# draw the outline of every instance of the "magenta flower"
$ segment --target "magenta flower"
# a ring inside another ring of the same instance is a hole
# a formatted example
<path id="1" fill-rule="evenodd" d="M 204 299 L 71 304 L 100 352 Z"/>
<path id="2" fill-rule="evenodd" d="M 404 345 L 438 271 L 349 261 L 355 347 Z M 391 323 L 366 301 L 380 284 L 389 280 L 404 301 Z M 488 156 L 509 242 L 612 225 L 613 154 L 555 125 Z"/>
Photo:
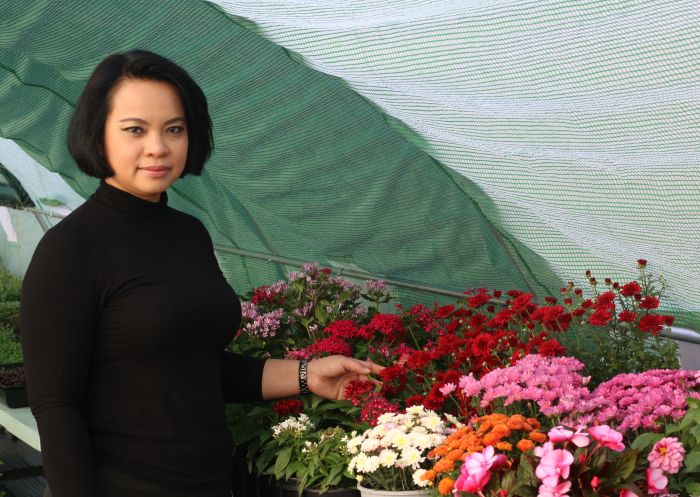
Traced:
<path id="1" fill-rule="evenodd" d="M 483 488 L 490 480 L 491 474 L 488 470 L 482 470 L 473 474 L 466 474 L 462 472 L 455 482 L 454 487 L 455 496 L 457 491 L 462 492 L 469 492 L 473 493 L 480 492 Z"/>
<path id="2" fill-rule="evenodd" d="M 539 488 L 538 497 L 564 497 L 569 491 L 571 487 L 572 483 L 569 481 L 565 481 L 555 486 L 548 486 L 543 484 Z"/>
<path id="3" fill-rule="evenodd" d="M 618 452 L 624 450 L 625 446 L 622 442 L 622 434 L 616 431 L 607 425 L 601 425 L 599 426 L 595 426 L 588 429 L 589 434 L 598 442 L 603 446 Z"/>
<path id="4" fill-rule="evenodd" d="M 545 443 L 541 446 L 536 446 L 534 449 L 534 455 L 540 458 L 543 458 L 546 454 L 554 449 L 554 445 L 551 441 Z"/>
<path id="5" fill-rule="evenodd" d="M 554 487 L 558 485 L 560 476 L 563 479 L 568 478 L 571 464 L 574 462 L 574 457 L 569 451 L 562 449 L 555 449 L 550 451 L 541 459 L 536 471 L 537 477 L 542 481 L 545 486 Z"/>
<path id="6" fill-rule="evenodd" d="M 647 485 L 647 489 L 649 494 L 654 494 L 664 492 L 668 483 L 668 479 L 663 475 L 663 471 L 658 468 L 648 468 L 646 471 Z"/>
<path id="7" fill-rule="evenodd" d="M 658 441 L 654 446 L 649 454 L 648 459 L 651 468 L 657 468 L 669 473 L 674 474 L 678 472 L 682 466 L 685 454 L 685 450 L 681 442 L 675 437 L 667 437 Z"/>
<path id="8" fill-rule="evenodd" d="M 583 433 L 583 427 L 579 427 L 575 432 L 567 429 L 562 426 L 556 426 L 549 431 L 548 436 L 550 441 L 556 443 L 567 442 L 571 442 L 578 447 L 585 447 L 589 445 L 590 441 L 587 433 Z"/>
<path id="9" fill-rule="evenodd" d="M 488 446 L 481 452 L 475 452 L 469 455 L 462 466 L 462 474 L 474 475 L 489 470 L 494 466 L 498 469 L 503 463 L 506 457 L 502 454 L 496 455 L 493 446 Z"/>
<path id="10" fill-rule="evenodd" d="M 620 496 L 618 497 L 640 497 L 635 493 L 629 490 L 625 489 L 620 492 Z"/>

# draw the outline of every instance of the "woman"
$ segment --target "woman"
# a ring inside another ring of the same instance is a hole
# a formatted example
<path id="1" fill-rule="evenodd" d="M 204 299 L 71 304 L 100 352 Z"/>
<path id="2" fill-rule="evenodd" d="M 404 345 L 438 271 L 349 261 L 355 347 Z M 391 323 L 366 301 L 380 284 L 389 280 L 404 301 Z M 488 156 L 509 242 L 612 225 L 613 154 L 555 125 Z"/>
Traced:
<path id="1" fill-rule="evenodd" d="M 326 398 L 340 398 L 347 382 L 378 372 L 381 367 L 364 361 L 336 356 L 306 362 L 245 357 L 222 350 L 233 338 L 241 318 L 240 302 L 218 267 L 209 233 L 198 219 L 168 206 L 166 189 L 185 174 L 199 175 L 213 148 L 211 126 L 205 95 L 184 70 L 167 59 L 146 51 L 137 50 L 109 56 L 96 67 L 79 99 L 68 133 L 69 150 L 83 172 L 100 179 L 99 187 L 87 201 L 45 234 L 37 247 L 25 277 L 21 298 L 20 321 L 30 406 L 38 424 L 47 486 L 45 494 L 55 497 L 229 497 L 232 442 L 225 415 L 225 403 L 288 397 L 307 390 Z"/>

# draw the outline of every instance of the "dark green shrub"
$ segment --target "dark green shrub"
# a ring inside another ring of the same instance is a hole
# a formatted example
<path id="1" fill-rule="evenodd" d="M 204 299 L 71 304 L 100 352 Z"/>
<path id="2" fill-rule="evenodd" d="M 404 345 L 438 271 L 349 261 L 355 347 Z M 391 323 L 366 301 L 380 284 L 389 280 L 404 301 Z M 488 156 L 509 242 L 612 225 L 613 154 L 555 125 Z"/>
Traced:
<path id="1" fill-rule="evenodd" d="M 11 363 L 16 363 L 23 362 L 23 358 L 21 344 L 14 334 L 14 329 L 6 324 L 0 324 L 0 364 Z"/>

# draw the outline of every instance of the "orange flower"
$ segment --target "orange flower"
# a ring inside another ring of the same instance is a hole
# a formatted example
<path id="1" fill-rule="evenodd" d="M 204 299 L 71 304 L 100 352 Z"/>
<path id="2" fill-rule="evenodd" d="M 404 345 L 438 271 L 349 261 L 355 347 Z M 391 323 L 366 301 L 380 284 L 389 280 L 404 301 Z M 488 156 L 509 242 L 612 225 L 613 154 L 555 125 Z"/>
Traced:
<path id="1" fill-rule="evenodd" d="M 541 424 L 534 418 L 527 418 L 527 422 L 535 429 L 539 429 L 541 426 Z"/>
<path id="2" fill-rule="evenodd" d="M 432 481 L 434 480 L 436 476 L 436 472 L 433 470 L 427 470 L 421 477 L 422 480 L 428 481 Z"/>
<path id="3" fill-rule="evenodd" d="M 524 426 L 523 422 L 518 420 L 515 420 L 511 418 L 507 423 L 508 428 L 512 430 L 522 430 Z"/>
<path id="4" fill-rule="evenodd" d="M 441 480 L 438 485 L 438 490 L 441 495 L 449 495 L 452 491 L 454 484 L 454 480 L 451 479 L 446 477 Z"/>
<path id="5" fill-rule="evenodd" d="M 446 445 L 442 445 L 435 448 L 435 453 L 437 456 L 444 457 L 449 451 L 449 447 L 445 446 Z"/>
<path id="6" fill-rule="evenodd" d="M 437 473 L 443 473 L 448 472 L 453 470 L 455 465 L 454 460 L 451 460 L 444 458 L 434 463 L 433 470 Z"/>
<path id="7" fill-rule="evenodd" d="M 500 441 L 499 437 L 493 433 L 487 433 L 487 434 L 483 436 L 483 444 L 486 446 L 490 445 L 494 445 Z"/>
<path id="8" fill-rule="evenodd" d="M 491 422 L 487 420 L 484 420 L 484 422 L 480 424 L 479 428 L 477 432 L 477 433 L 482 434 L 487 432 L 492 426 Z"/>
<path id="9" fill-rule="evenodd" d="M 427 454 L 427 457 L 430 459 L 434 459 L 436 456 L 435 449 L 431 449 Z"/>
<path id="10" fill-rule="evenodd" d="M 516 445 L 516 446 L 520 451 L 525 452 L 532 450 L 535 446 L 535 445 L 531 440 L 527 439 L 521 439 Z"/>
<path id="11" fill-rule="evenodd" d="M 508 442 L 498 442 L 495 446 L 497 449 L 505 451 L 509 451 L 512 450 L 512 444 Z"/>
<path id="12" fill-rule="evenodd" d="M 511 430 L 507 425 L 503 423 L 499 423 L 494 426 L 492 430 L 492 433 L 498 437 L 500 439 L 504 438 L 510 435 L 511 434 Z"/>
<path id="13" fill-rule="evenodd" d="M 445 458 L 449 460 L 456 461 L 460 459 L 464 452 L 464 451 L 460 449 L 456 449 L 449 452 L 445 457 Z"/>
<path id="14" fill-rule="evenodd" d="M 539 443 L 543 443 L 547 441 L 548 439 L 547 435 L 543 433 L 535 431 L 533 431 L 529 433 L 528 438 L 534 441 Z"/>

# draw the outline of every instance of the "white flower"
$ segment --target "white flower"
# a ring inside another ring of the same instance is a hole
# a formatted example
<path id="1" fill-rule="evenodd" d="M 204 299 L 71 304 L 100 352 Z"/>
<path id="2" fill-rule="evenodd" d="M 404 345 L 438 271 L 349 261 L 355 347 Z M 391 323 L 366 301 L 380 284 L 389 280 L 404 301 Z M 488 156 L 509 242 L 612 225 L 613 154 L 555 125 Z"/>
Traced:
<path id="1" fill-rule="evenodd" d="M 363 452 L 367 453 L 372 451 L 378 448 L 380 444 L 378 440 L 374 439 L 365 439 L 361 444 L 360 448 Z"/>
<path id="2" fill-rule="evenodd" d="M 414 405 L 407 408 L 406 409 L 406 413 L 420 415 L 424 413 L 424 410 L 422 405 L 418 404 L 419 405 Z"/>
<path id="3" fill-rule="evenodd" d="M 356 472 L 365 472 L 365 467 L 368 459 L 367 455 L 361 452 L 351 460 L 350 466 L 354 468 Z"/>
<path id="4" fill-rule="evenodd" d="M 397 453 L 393 451 L 388 449 L 383 449 L 379 455 L 379 459 L 380 465 L 387 467 L 391 467 L 396 461 L 398 457 Z"/>
<path id="5" fill-rule="evenodd" d="M 415 468 L 421 462 L 426 458 L 421 457 L 421 452 L 413 447 L 408 447 L 402 451 L 401 457 L 406 466 L 411 466 Z"/>
<path id="6" fill-rule="evenodd" d="M 421 418 L 421 424 L 427 428 L 432 431 L 441 431 L 443 427 L 442 428 L 443 423 L 439 416 L 435 414 L 431 414 L 431 415 Z"/>
<path id="7" fill-rule="evenodd" d="M 366 461 L 364 467 L 364 472 L 367 473 L 372 473 L 376 471 L 379 467 L 380 465 L 380 460 L 378 456 L 369 456 Z"/>
<path id="8" fill-rule="evenodd" d="M 452 415 L 448 413 L 445 413 L 445 417 L 447 418 L 449 422 L 458 428 L 465 426 L 464 424 L 459 421 L 459 419 Z"/>
<path id="9" fill-rule="evenodd" d="M 403 449 L 409 446 L 409 438 L 406 434 L 402 432 L 397 432 L 391 439 L 392 445 L 398 449 Z"/>
<path id="10" fill-rule="evenodd" d="M 418 469 L 413 473 L 412 478 L 415 485 L 419 487 L 426 487 L 432 484 L 433 483 L 429 480 L 423 480 L 422 477 L 427 471 L 424 469 Z"/>

